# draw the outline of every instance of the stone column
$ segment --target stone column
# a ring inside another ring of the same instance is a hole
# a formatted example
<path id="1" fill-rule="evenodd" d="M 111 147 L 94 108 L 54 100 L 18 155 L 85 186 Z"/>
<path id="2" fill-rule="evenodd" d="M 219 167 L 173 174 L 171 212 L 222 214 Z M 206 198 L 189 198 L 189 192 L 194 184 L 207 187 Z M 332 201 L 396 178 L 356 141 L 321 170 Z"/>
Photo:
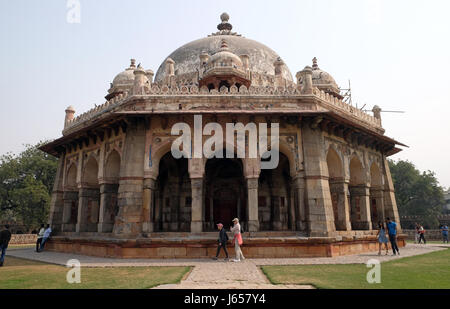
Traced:
<path id="1" fill-rule="evenodd" d="M 372 230 L 372 225 L 370 213 L 370 189 L 367 185 L 351 186 L 350 188 L 351 200 L 353 212 L 352 225 L 353 230 Z"/>
<path id="2" fill-rule="evenodd" d="M 65 154 L 62 154 L 58 161 L 57 171 L 54 183 L 51 197 L 50 208 L 50 212 L 49 223 L 51 224 L 53 232 L 58 232 L 62 230 L 64 201 L 63 200 L 63 182 Z"/>
<path id="3" fill-rule="evenodd" d="M 306 204 L 310 237 L 327 237 L 334 236 L 335 232 L 334 218 L 330 193 L 328 178 L 328 171 L 326 159 L 324 138 L 322 133 L 319 128 L 314 129 L 304 122 L 302 135 L 303 139 L 304 160 L 306 193 Z"/>
<path id="4" fill-rule="evenodd" d="M 191 233 L 199 233 L 203 231 L 203 220 L 204 216 L 203 203 L 203 178 L 191 178 L 192 201 L 191 214 Z"/>
<path id="5" fill-rule="evenodd" d="M 248 194 L 247 192 L 248 200 L 248 208 L 247 212 L 248 224 L 248 231 L 250 232 L 254 232 L 259 230 L 258 209 L 258 178 L 247 178 L 247 186 Z"/>
<path id="6" fill-rule="evenodd" d="M 296 230 L 296 220 L 295 201 L 295 189 L 294 189 L 291 184 L 289 197 L 288 201 L 289 205 L 290 221 L 291 230 L 294 231 Z"/>
<path id="7" fill-rule="evenodd" d="M 396 202 L 395 196 L 395 192 L 393 183 L 389 167 L 387 160 L 383 157 L 383 170 L 385 181 L 384 189 L 383 193 L 384 209 L 384 214 L 386 218 L 388 217 L 397 223 L 397 228 L 399 232 L 401 232 L 400 219 Z"/>
<path id="8" fill-rule="evenodd" d="M 98 233 L 108 233 L 112 232 L 113 228 L 117 205 L 118 184 L 111 184 L 105 183 L 100 185 L 100 208 L 98 228 Z"/>
<path id="9" fill-rule="evenodd" d="M 151 178 L 144 179 L 143 207 L 143 223 L 142 228 L 143 232 L 149 233 L 154 231 L 154 202 L 155 198 L 156 180 Z"/>
<path id="10" fill-rule="evenodd" d="M 214 213 L 213 215 L 214 207 L 214 201 L 213 203 L 214 199 L 211 197 L 210 196 L 209 205 L 209 209 L 210 219 L 209 217 L 210 224 L 210 228 L 213 229 L 215 228 L 214 221 Z"/>
<path id="11" fill-rule="evenodd" d="M 336 230 L 350 231 L 352 227 L 351 228 L 350 213 L 350 206 L 348 202 L 348 182 L 344 181 L 330 181 L 330 190 L 332 194 L 337 194 L 338 199 L 337 200 L 337 216 L 335 219 Z"/>
<path id="12" fill-rule="evenodd" d="M 296 219 L 296 224 L 297 230 L 298 230 L 302 231 L 307 229 L 307 217 L 305 205 L 305 182 L 304 177 L 303 175 L 299 175 L 294 178 L 294 189 L 296 192 L 296 196 L 297 200 L 296 204 L 297 208 L 298 216 Z"/>
<path id="13" fill-rule="evenodd" d="M 76 227 L 76 232 L 93 232 L 97 231 L 97 226 L 99 210 L 99 189 L 83 187 L 79 189 L 78 217 Z"/>
<path id="14" fill-rule="evenodd" d="M 140 118 L 135 118 L 128 121 L 121 164 L 118 197 L 118 205 L 119 211 L 116 217 L 113 232 L 114 236 L 125 237 L 134 237 L 139 235 L 142 230 L 143 187 L 144 179 L 144 170 L 145 146 L 146 129 L 144 120 Z"/>
<path id="15" fill-rule="evenodd" d="M 161 222 L 162 202 L 163 204 L 160 191 L 159 190 L 155 192 L 154 193 L 155 197 L 155 201 L 154 224 L 154 231 L 159 231 L 162 229 Z"/>

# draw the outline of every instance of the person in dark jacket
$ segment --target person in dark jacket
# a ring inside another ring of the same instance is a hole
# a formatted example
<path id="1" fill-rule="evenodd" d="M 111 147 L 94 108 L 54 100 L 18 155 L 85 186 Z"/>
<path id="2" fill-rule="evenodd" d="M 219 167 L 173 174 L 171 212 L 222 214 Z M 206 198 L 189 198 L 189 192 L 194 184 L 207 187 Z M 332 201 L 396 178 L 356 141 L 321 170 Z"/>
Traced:
<path id="1" fill-rule="evenodd" d="M 225 252 L 226 256 L 225 260 L 228 260 L 229 256 L 228 255 L 227 249 L 226 247 L 228 239 L 229 239 L 227 234 L 224 228 L 223 229 L 223 224 L 219 223 L 217 226 L 219 231 L 218 246 L 216 255 L 217 256 L 212 259 L 217 260 L 220 253 L 220 249 L 223 248 L 224 252 Z"/>
<path id="2" fill-rule="evenodd" d="M 5 229 L 4 230 L 0 232 L 0 248 L 1 252 L 0 261 L 0 267 L 3 266 L 4 262 L 4 259 L 7 247 L 11 238 L 11 233 L 9 230 L 9 226 L 7 225 L 5 225 Z"/>

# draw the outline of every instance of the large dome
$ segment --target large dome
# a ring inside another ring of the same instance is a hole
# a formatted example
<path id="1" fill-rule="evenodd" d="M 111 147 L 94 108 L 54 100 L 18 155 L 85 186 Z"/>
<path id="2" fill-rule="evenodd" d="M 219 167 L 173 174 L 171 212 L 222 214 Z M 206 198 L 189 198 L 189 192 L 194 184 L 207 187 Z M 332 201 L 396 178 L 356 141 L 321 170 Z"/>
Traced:
<path id="1" fill-rule="evenodd" d="M 184 45 L 176 50 L 165 59 L 172 58 L 175 63 L 175 75 L 180 75 L 188 73 L 196 72 L 200 66 L 200 60 L 199 55 L 206 54 L 212 55 L 216 53 L 220 50 L 222 41 L 226 40 L 229 50 L 237 56 L 244 55 L 249 55 L 249 70 L 256 73 L 274 75 L 274 63 L 280 58 L 278 54 L 268 47 L 256 41 L 242 37 L 230 31 L 232 27 L 228 22 L 228 16 L 224 14 L 221 17 L 223 22 L 218 27 L 220 31 L 205 38 L 199 39 Z M 159 82 L 165 79 L 165 60 L 159 68 L 155 77 L 155 82 Z M 283 78 L 289 81 L 293 81 L 292 75 L 288 68 L 284 65 L 281 73 Z"/>

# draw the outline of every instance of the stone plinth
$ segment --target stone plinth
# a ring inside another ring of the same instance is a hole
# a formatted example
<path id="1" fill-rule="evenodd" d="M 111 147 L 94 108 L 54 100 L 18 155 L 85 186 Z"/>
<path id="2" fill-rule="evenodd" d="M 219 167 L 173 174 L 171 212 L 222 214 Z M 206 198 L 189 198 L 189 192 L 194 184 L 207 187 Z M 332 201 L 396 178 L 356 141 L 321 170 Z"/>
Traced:
<path id="1" fill-rule="evenodd" d="M 103 239 L 93 236 L 53 236 L 47 246 L 47 250 L 104 257 L 133 258 L 209 258 L 215 255 L 217 247 L 216 233 L 200 233 L 196 234 L 184 233 L 150 233 L 149 238 L 127 239 Z M 330 257 L 353 254 L 378 250 L 378 245 L 375 235 L 370 235 L 363 232 L 359 235 L 332 238 L 328 237 L 296 237 L 295 233 L 283 232 L 269 232 L 243 233 L 244 242 L 242 249 L 244 256 L 248 258 L 282 258 L 305 257 Z M 230 257 L 234 257 L 234 249 L 231 239 L 228 244 L 228 250 Z M 405 235 L 400 235 L 398 241 L 399 247 L 405 247 Z"/>

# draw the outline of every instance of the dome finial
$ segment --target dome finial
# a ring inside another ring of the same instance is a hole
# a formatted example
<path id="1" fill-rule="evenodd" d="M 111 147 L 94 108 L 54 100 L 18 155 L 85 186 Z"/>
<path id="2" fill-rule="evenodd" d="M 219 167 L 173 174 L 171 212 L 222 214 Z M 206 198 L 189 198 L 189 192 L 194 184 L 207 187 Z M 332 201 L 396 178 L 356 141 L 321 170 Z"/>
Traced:
<path id="1" fill-rule="evenodd" d="M 222 31 L 226 30 L 227 31 L 231 31 L 232 29 L 232 25 L 229 23 L 228 22 L 230 17 L 229 16 L 227 13 L 222 13 L 220 17 L 222 22 L 217 26 L 218 30 Z"/>
<path id="2" fill-rule="evenodd" d="M 130 62 L 130 68 L 136 68 L 136 64 L 135 66 L 136 60 L 134 59 L 130 59 L 131 64 Z"/>
<path id="3" fill-rule="evenodd" d="M 312 68 L 314 69 L 318 69 L 317 59 L 315 56 L 312 61 L 313 61 L 313 65 Z"/>

